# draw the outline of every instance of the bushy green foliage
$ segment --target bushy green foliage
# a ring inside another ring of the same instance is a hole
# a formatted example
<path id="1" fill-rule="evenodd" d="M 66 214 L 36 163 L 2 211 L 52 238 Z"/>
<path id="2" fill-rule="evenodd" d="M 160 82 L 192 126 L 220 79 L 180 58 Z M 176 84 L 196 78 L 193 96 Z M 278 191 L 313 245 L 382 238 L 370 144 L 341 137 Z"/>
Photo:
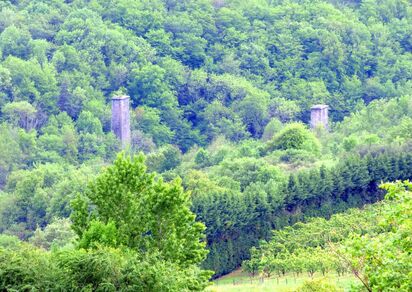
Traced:
<path id="1" fill-rule="evenodd" d="M 219 169 L 217 169 L 215 175 L 222 179 L 222 177 L 226 177 L 231 178 L 239 182 L 242 192 L 245 188 L 253 183 L 257 183 L 261 182 L 266 183 L 271 180 L 279 181 L 282 180 L 282 176 L 278 168 L 270 165 L 263 160 L 258 159 L 250 157 L 251 158 L 241 158 L 230 160 L 225 160 L 221 162 Z"/>
<path id="2" fill-rule="evenodd" d="M 150 257 L 155 256 L 159 262 L 144 272 L 139 269 L 134 271 L 151 277 L 148 284 L 153 290 L 164 282 L 156 277 L 166 277 L 167 273 L 158 274 L 158 269 L 165 263 L 171 263 L 177 270 L 176 278 L 168 278 L 171 286 L 169 291 L 178 291 L 177 287 L 190 287 L 190 290 L 197 290 L 206 285 L 206 281 L 211 273 L 207 271 L 201 271 L 197 267 L 204 259 L 207 253 L 203 240 L 204 224 L 195 221 L 195 216 L 189 209 L 190 203 L 188 193 L 184 192 L 178 180 L 171 183 L 165 183 L 160 179 L 155 179 L 153 174 L 146 173 L 143 155 L 131 158 L 122 154 L 115 160 L 114 165 L 105 169 L 88 188 L 83 196 L 78 196 L 73 202 L 73 212 L 71 216 L 73 223 L 73 228 L 79 237 L 79 247 L 87 249 L 97 249 L 101 246 L 114 248 L 119 247 L 126 248 L 144 257 Z M 145 289 L 145 280 L 130 285 L 138 290 Z M 93 212 L 89 215 L 89 204 L 93 207 Z M 179 279 L 180 272 L 185 282 Z M 95 283 L 104 284 L 100 280 Z"/>
<path id="3" fill-rule="evenodd" d="M 53 290 L 56 286 L 56 281 L 61 274 L 50 261 L 50 254 L 23 243 L 19 243 L 18 248 L 0 248 L 0 288 L 3 290 Z"/>
<path id="4" fill-rule="evenodd" d="M 2 112 L 6 119 L 14 126 L 19 126 L 24 129 L 29 130 L 35 126 L 34 122 L 36 114 L 36 110 L 31 104 L 26 101 L 21 101 L 19 102 L 14 102 L 4 105 Z"/>
<path id="5" fill-rule="evenodd" d="M 267 141 L 272 140 L 272 139 L 276 133 L 280 131 L 283 125 L 278 119 L 272 119 L 265 127 L 264 131 L 262 135 L 262 139 L 263 141 Z"/>
<path id="6" fill-rule="evenodd" d="M 366 107 L 362 107 L 358 112 L 354 113 L 335 126 L 335 130 L 332 134 L 328 143 L 333 143 L 340 144 L 343 149 L 348 152 L 367 147 L 379 145 L 384 145 L 390 143 L 397 145 L 404 143 L 410 139 L 410 131 L 406 130 L 409 126 L 410 120 L 412 116 L 412 96 L 403 96 L 401 97 L 387 101 L 379 100 L 371 103 Z"/>
<path id="7" fill-rule="evenodd" d="M 334 285 L 328 282 L 328 281 L 329 280 L 320 278 L 321 279 L 309 280 L 305 281 L 305 283 L 295 291 L 300 292 L 311 292 L 315 291 L 320 292 L 335 292 L 344 291 L 339 289 Z"/>
<path id="8" fill-rule="evenodd" d="M 268 151 L 273 151 L 274 149 L 285 150 L 293 149 L 296 150 L 304 150 L 310 153 L 316 154 L 320 154 L 320 144 L 319 142 L 312 132 L 310 132 L 303 124 L 297 123 L 288 125 L 277 134 L 269 144 L 268 147 Z"/>
<path id="9" fill-rule="evenodd" d="M 32 236 L 29 240 L 33 245 L 44 248 L 49 250 L 55 248 L 59 248 L 74 245 L 76 238 L 75 234 L 71 227 L 71 222 L 66 218 L 64 219 L 55 219 L 43 229 L 37 228 Z"/>
<path id="10" fill-rule="evenodd" d="M 27 239 L 38 228 L 43 229 L 47 224 L 52 223 L 54 217 L 64 218 L 69 216 L 71 212 L 69 201 L 74 198 L 77 192 L 84 192 L 89 181 L 93 178 L 97 171 L 94 167 L 84 165 L 78 168 L 72 166 L 61 164 L 46 164 L 38 166 L 32 170 L 22 170 L 14 172 L 10 175 L 5 191 L 0 197 L 0 230 L 16 235 L 23 239 Z"/>
<path id="11" fill-rule="evenodd" d="M 105 246 L 118 247 L 121 243 L 118 238 L 120 237 L 117 230 L 116 226 L 113 221 L 110 221 L 106 224 L 96 220 L 92 220 L 89 224 L 89 228 L 81 234 L 81 238 L 78 244 L 80 248 L 89 249 L 99 247 L 100 245 Z M 78 226 L 74 226 L 75 231 L 79 229 Z"/>
<path id="12" fill-rule="evenodd" d="M 72 217 L 74 229 L 80 238 L 80 244 L 86 248 L 92 247 L 97 244 L 112 246 L 122 245 L 140 251 L 144 250 L 149 253 L 158 252 L 166 259 L 183 265 L 200 263 L 206 256 L 205 243 L 201 242 L 203 237 L 204 225 L 199 222 L 195 222 L 195 215 L 191 213 L 189 195 L 183 191 L 178 180 L 169 184 L 159 180 L 154 180 L 154 175 L 146 173 L 143 156 L 132 158 L 119 155 L 112 166 L 107 168 L 86 191 L 84 196 L 79 196 L 74 200 Z M 86 199 L 95 207 L 93 212 L 89 217 Z"/>
<path id="13" fill-rule="evenodd" d="M 159 149 L 155 152 L 148 155 L 147 160 L 147 165 L 150 171 L 156 171 L 160 173 L 173 169 L 179 166 L 181 162 L 181 152 L 176 146 L 168 145 Z"/>
<path id="14" fill-rule="evenodd" d="M 210 274 L 195 267 L 185 269 L 173 262 L 166 261 L 155 255 L 148 255 L 143 257 L 131 250 L 105 247 L 92 250 L 76 249 L 60 250 L 48 252 L 23 243 L 19 243 L 18 249 L 0 248 L 0 288 L 7 291 L 36 290 L 69 291 L 177 291 L 201 291 L 206 287 L 208 278 Z"/>
<path id="15" fill-rule="evenodd" d="M 20 239 L 19 241 L 18 237 L 4 234 L 1 234 L 0 237 L 0 247 L 5 248 L 12 248 L 10 249 L 18 248 L 20 244 Z"/>

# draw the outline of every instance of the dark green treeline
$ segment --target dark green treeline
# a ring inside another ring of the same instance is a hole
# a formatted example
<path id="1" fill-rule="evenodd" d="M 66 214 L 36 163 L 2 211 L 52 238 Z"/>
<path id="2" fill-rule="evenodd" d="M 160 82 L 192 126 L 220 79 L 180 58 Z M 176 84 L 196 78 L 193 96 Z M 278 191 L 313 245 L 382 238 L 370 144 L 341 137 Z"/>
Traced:
<path id="1" fill-rule="evenodd" d="M 269 240 L 272 229 L 278 229 L 313 216 L 328 217 L 335 213 L 343 211 L 348 208 L 378 201 L 384 197 L 382 191 L 378 190 L 378 186 L 381 182 L 412 178 L 412 155 L 406 151 L 396 152 L 382 149 L 366 155 L 350 156 L 332 168 L 322 167 L 291 174 L 275 195 L 259 190 L 252 196 L 246 194 L 238 195 L 232 195 L 224 193 L 212 193 L 207 196 L 195 197 L 193 203 L 193 210 L 197 215 L 199 220 L 204 222 L 207 226 L 207 237 L 210 254 L 204 263 L 205 267 L 214 270 L 217 276 L 227 273 L 240 266 L 241 262 L 249 257 L 249 249 L 262 239 Z"/>

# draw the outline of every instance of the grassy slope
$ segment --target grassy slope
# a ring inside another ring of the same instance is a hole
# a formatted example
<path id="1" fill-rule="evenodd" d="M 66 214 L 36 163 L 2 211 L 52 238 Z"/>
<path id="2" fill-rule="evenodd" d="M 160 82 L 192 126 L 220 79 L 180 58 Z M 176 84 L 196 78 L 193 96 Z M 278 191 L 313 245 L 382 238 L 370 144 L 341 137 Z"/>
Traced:
<path id="1" fill-rule="evenodd" d="M 278 278 L 275 276 L 269 279 L 265 278 L 263 282 L 257 277 L 252 278 L 248 276 L 248 274 L 243 272 L 239 269 L 214 281 L 212 285 L 206 289 L 210 292 L 259 292 L 272 291 L 289 292 L 293 291 L 298 287 L 302 285 L 304 281 L 311 278 L 305 274 L 303 274 L 296 278 L 292 274 L 288 274 L 284 277 L 280 277 Z M 344 291 L 348 291 L 351 285 L 352 284 L 356 283 L 356 279 L 352 275 L 348 274 L 339 278 L 337 275 L 331 273 L 326 276 L 327 279 L 335 284 Z M 314 278 L 324 277 L 320 274 L 315 274 Z"/>

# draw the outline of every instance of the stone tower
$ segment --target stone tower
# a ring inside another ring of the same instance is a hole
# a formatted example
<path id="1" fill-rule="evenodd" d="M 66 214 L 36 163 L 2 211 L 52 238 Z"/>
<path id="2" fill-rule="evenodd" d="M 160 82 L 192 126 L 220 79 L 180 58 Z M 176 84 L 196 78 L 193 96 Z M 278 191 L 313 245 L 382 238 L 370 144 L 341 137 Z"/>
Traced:
<path id="1" fill-rule="evenodd" d="M 315 105 L 311 107 L 311 118 L 310 125 L 312 129 L 314 128 L 321 127 L 327 129 L 328 129 L 328 111 L 329 107 L 326 105 L 318 104 L 320 105 Z"/>
<path id="2" fill-rule="evenodd" d="M 129 96 L 113 96 L 112 99 L 112 112 L 111 127 L 113 132 L 116 136 L 121 142 L 123 149 L 129 145 L 130 145 L 131 139 L 130 115 L 129 108 Z"/>

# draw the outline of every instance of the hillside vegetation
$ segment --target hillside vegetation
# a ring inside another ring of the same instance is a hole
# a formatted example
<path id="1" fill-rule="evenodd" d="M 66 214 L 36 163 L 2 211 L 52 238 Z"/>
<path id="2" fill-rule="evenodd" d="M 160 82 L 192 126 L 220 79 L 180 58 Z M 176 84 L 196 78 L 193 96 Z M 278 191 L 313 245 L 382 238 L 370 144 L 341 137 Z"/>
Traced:
<path id="1" fill-rule="evenodd" d="M 315 218 L 306 223 L 298 223 L 275 232 L 269 242 L 262 241 L 258 249 L 252 248 L 252 258 L 243 263 L 244 269 L 248 271 L 253 275 L 260 273 L 265 277 L 269 277 L 273 274 L 283 275 L 288 272 L 299 274 L 306 272 L 311 276 L 316 272 L 326 274 L 334 270 L 339 276 L 349 272 L 359 279 L 358 284 L 368 291 L 408 291 L 412 289 L 412 284 L 410 277 L 412 272 L 411 259 L 411 242 L 410 238 L 412 210 L 411 182 L 398 182 L 382 186 L 388 190 L 385 201 L 371 205 L 362 210 L 354 209 L 341 214 L 334 215 L 328 220 L 321 218 Z"/>
<path id="2" fill-rule="evenodd" d="M 377 186 L 383 182 L 412 179 L 412 6 L 408 0 L 271 0 L 117 0 L 6 0 L 0 2 L 0 206 L 1 260 L 17 259 L 8 272 L 19 266 L 24 277 L 0 273 L 0 289 L 22 289 L 26 284 L 33 289 L 149 290 L 166 291 L 203 290 L 213 270 L 215 277 L 231 272 L 252 256 L 251 248 L 263 240 L 270 242 L 274 231 L 316 216 L 328 218 L 336 213 L 379 201 L 386 193 Z M 132 144 L 118 156 L 122 146 L 111 131 L 111 97 L 122 94 L 130 95 Z M 330 129 L 309 129 L 310 107 L 320 103 L 329 105 Z M 37 268 L 43 262 L 49 267 L 46 274 Z M 166 274 L 156 274 L 166 266 Z M 89 268 L 98 274 L 88 275 Z"/>

